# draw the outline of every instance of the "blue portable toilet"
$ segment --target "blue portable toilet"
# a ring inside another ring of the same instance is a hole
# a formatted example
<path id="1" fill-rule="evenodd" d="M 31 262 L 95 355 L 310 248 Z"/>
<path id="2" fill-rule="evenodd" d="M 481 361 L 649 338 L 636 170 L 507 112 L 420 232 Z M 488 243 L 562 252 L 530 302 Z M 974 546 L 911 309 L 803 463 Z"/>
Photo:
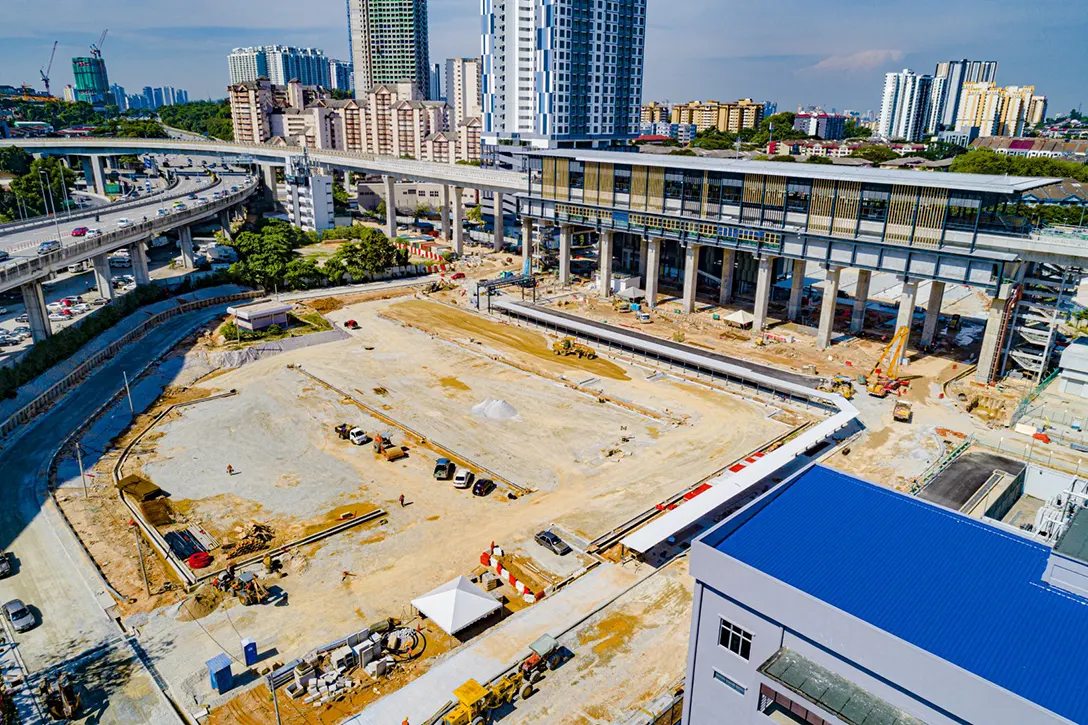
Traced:
<path id="1" fill-rule="evenodd" d="M 257 646 L 255 641 L 251 639 L 242 639 L 241 642 L 244 658 L 243 656 L 244 662 L 247 667 L 255 665 L 257 662 Z"/>
<path id="2" fill-rule="evenodd" d="M 224 694 L 232 688 L 233 684 L 231 669 L 231 660 L 229 656 L 225 654 L 220 654 L 206 662 L 208 669 L 212 688 L 216 690 L 219 694 Z"/>

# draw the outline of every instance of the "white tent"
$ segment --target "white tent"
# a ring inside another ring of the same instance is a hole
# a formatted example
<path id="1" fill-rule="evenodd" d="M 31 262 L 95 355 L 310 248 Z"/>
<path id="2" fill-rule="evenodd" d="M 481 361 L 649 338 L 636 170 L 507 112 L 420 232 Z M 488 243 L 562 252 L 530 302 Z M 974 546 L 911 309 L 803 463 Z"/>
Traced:
<path id="1" fill-rule="evenodd" d="M 473 584 L 464 575 L 457 578 L 410 602 L 416 609 L 433 621 L 446 632 L 452 635 L 491 614 L 501 608 L 501 604 L 494 598 Z"/>
<path id="2" fill-rule="evenodd" d="M 743 310 L 738 310 L 724 317 L 724 321 L 730 324 L 740 327 L 751 325 L 755 319 L 753 315 Z"/>

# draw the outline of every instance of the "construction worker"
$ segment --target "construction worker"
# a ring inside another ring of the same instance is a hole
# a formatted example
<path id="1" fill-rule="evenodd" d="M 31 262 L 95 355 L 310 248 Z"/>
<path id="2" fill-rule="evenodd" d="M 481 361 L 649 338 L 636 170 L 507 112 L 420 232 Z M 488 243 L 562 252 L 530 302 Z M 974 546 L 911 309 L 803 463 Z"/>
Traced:
<path id="1" fill-rule="evenodd" d="M 405 507 L 405 497 L 403 493 L 399 495 L 399 502 L 401 507 Z"/>
<path id="2" fill-rule="evenodd" d="M 226 468 L 226 469 L 228 476 L 232 476 L 234 472 L 232 465 L 228 464 Z"/>

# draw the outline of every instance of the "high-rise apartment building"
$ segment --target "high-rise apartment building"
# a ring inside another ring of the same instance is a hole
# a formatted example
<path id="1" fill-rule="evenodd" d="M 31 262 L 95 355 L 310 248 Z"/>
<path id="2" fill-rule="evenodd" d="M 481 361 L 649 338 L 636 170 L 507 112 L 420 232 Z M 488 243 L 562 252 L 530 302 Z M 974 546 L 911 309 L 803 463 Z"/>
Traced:
<path id="1" fill-rule="evenodd" d="M 501 140 L 517 140 L 533 146 L 557 145 L 564 141 L 586 140 L 602 145 L 637 134 L 642 88 L 646 9 L 646 0 L 616 0 L 594 3 L 583 0 L 482 0 L 483 28 L 482 81 L 485 145 L 495 145 Z"/>
<path id="2" fill-rule="evenodd" d="M 419 95 L 424 98 L 430 89 L 428 14 L 426 0 L 348 0 L 350 35 L 356 97 L 361 98 L 376 85 L 409 82 L 415 86 Z"/>
<path id="3" fill-rule="evenodd" d="M 886 74 L 878 131 L 878 135 L 887 138 L 902 139 L 910 141 L 920 140 L 925 132 L 930 111 L 930 99 L 933 77 L 929 75 L 920 75 L 907 68 L 900 72 L 892 72 Z"/>
<path id="4" fill-rule="evenodd" d="M 63 90 L 63 99 L 67 102 L 76 102 L 75 87 L 71 84 L 66 84 Z"/>
<path id="5" fill-rule="evenodd" d="M 442 81 L 442 66 L 438 63 L 430 63 L 429 82 L 429 88 L 427 98 L 430 100 L 445 100 Z"/>
<path id="6" fill-rule="evenodd" d="M 274 85 L 283 85 L 292 80 L 297 80 L 305 85 L 318 85 L 329 88 L 331 84 L 331 63 L 322 50 L 313 48 L 300 48 L 278 45 L 235 48 L 228 57 L 231 85 L 255 80 L 266 76 Z"/>
<path id="7" fill-rule="evenodd" d="M 178 89 L 176 96 L 176 102 L 179 104 L 184 104 L 189 102 L 189 98 L 187 90 L 182 90 Z"/>
<path id="8" fill-rule="evenodd" d="M 334 59 L 329 60 L 329 83 L 328 88 L 332 90 L 353 91 L 351 63 Z"/>
<path id="9" fill-rule="evenodd" d="M 793 129 L 824 140 L 838 140 L 844 138 L 845 132 L 846 115 L 830 114 L 822 112 L 814 112 L 810 113 L 796 113 Z"/>
<path id="10" fill-rule="evenodd" d="M 751 99 L 741 99 L 735 102 L 705 101 L 693 101 L 686 104 L 673 106 L 670 116 L 671 123 L 695 125 L 699 131 L 714 129 L 723 132 L 737 133 L 744 128 L 758 128 L 764 117 L 765 103 L 755 102 Z"/>
<path id="11" fill-rule="evenodd" d="M 1046 118 L 1047 104 L 1047 96 L 1035 95 L 1031 99 L 1026 121 L 1028 125 L 1033 127 L 1045 122 Z"/>
<path id="12" fill-rule="evenodd" d="M 994 82 L 964 83 L 960 108 L 954 129 L 959 132 L 968 132 L 973 128 L 978 128 L 978 137 L 999 136 L 1017 136 L 1021 135 L 1030 116 L 1035 95 L 1033 86 L 1016 86 L 998 87 Z"/>
<path id="13" fill-rule="evenodd" d="M 271 123 L 270 118 L 273 108 L 273 86 L 266 78 L 232 85 L 228 87 L 228 98 L 231 108 L 234 141 L 241 143 L 262 143 L 271 138 Z"/>
<path id="14" fill-rule="evenodd" d="M 129 109 L 128 98 L 125 89 L 117 84 L 112 84 L 110 87 L 110 92 L 113 99 L 113 103 L 117 105 L 120 111 L 124 111 Z"/>
<path id="15" fill-rule="evenodd" d="M 480 58 L 453 58 L 446 61 L 445 79 L 446 83 L 445 100 L 451 107 L 451 128 L 456 129 L 468 119 L 482 117 L 482 62 Z"/>
<path id="16" fill-rule="evenodd" d="M 641 106 L 640 115 L 640 131 L 642 124 L 648 124 L 671 123 L 671 108 L 666 104 L 661 104 L 655 101 L 652 101 Z"/>
<path id="17" fill-rule="evenodd" d="M 962 95 L 963 83 L 995 82 L 998 66 L 997 61 L 973 61 L 963 60 L 937 63 L 931 93 L 931 107 L 926 132 L 934 133 L 955 127 Z"/>
<path id="18" fill-rule="evenodd" d="M 105 62 L 101 57 L 78 57 L 72 59 L 72 64 L 75 81 L 75 94 L 76 100 L 90 103 L 96 106 L 105 106 L 112 102 L 109 97 L 109 82 Z"/>

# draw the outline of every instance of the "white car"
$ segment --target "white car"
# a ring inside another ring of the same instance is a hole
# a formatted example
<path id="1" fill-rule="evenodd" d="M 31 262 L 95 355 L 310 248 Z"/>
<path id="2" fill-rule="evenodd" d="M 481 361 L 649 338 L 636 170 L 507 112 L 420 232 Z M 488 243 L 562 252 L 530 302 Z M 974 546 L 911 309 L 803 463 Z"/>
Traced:
<path id="1" fill-rule="evenodd" d="M 67 320 L 71 318 L 71 314 L 65 314 L 58 312 L 52 312 L 48 315 L 48 319 L 52 321 L 60 321 Z"/>
<path id="2" fill-rule="evenodd" d="M 123 228 L 132 225 L 132 221 L 130 219 L 122 217 L 123 218 L 118 219 L 117 224 L 118 227 Z"/>
<path id="3" fill-rule="evenodd" d="M 92 309 L 90 304 L 82 303 L 74 305 L 71 309 L 71 311 L 76 314 L 82 314 L 87 312 Z"/>
<path id="4" fill-rule="evenodd" d="M 466 489 L 472 486 L 475 477 L 473 472 L 466 470 L 462 468 L 458 468 L 453 479 L 453 487 L 460 489 Z"/>
<path id="5" fill-rule="evenodd" d="M 99 236 L 103 233 L 100 229 L 94 228 L 89 228 L 85 236 L 90 237 L 94 237 Z"/>

